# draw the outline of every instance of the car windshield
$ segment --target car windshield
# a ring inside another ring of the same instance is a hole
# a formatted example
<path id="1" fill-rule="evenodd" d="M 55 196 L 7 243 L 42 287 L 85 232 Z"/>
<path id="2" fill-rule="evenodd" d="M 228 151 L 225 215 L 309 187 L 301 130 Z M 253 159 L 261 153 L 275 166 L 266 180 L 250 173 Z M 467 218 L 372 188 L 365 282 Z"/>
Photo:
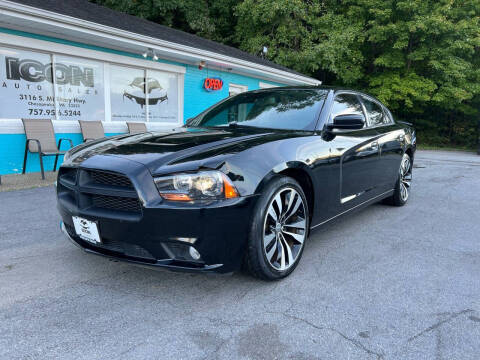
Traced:
<path id="1" fill-rule="evenodd" d="M 315 125 L 319 112 L 327 94 L 327 90 L 313 89 L 306 90 L 276 89 L 273 90 L 243 93 L 228 99 L 216 105 L 202 113 L 188 122 L 186 126 L 201 127 L 246 126 L 252 127 L 282 129 L 305 130 L 314 130 Z"/>

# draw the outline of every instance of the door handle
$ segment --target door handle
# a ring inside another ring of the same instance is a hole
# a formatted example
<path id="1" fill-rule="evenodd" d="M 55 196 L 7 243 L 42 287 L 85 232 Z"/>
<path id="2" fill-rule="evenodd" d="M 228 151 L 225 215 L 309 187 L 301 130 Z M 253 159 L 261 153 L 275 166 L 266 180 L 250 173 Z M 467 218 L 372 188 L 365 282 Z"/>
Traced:
<path id="1" fill-rule="evenodd" d="M 378 142 L 376 141 L 375 141 L 371 143 L 371 149 L 374 150 L 378 150 L 379 146 Z"/>

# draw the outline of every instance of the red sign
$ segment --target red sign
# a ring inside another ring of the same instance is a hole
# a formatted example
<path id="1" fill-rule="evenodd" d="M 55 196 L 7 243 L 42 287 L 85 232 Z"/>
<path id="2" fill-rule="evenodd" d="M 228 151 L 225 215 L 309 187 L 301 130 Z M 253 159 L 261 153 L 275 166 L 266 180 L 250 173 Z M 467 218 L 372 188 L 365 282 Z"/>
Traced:
<path id="1" fill-rule="evenodd" d="M 208 91 L 214 91 L 222 89 L 223 85 L 223 80 L 220 78 L 206 78 L 204 81 L 204 88 Z"/>

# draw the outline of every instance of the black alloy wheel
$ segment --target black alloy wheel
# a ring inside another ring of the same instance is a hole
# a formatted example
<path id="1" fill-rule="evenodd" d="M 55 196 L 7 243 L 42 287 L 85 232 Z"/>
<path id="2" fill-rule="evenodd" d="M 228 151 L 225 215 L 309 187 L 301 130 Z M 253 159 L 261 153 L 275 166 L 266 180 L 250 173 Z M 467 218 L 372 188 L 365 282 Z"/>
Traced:
<path id="1" fill-rule="evenodd" d="M 412 180 L 412 165 L 411 157 L 406 153 L 404 153 L 400 165 L 397 182 L 394 190 L 394 194 L 389 198 L 388 197 L 387 202 L 393 205 L 397 206 L 401 206 L 405 205 L 409 198 Z"/>
<path id="2" fill-rule="evenodd" d="M 255 276 L 265 280 L 276 280 L 287 276 L 295 269 L 302 255 L 308 232 L 309 220 L 309 213 L 308 204 L 301 186 L 292 178 L 283 176 L 276 178 L 269 183 L 258 202 L 253 216 L 246 258 L 247 269 Z"/>

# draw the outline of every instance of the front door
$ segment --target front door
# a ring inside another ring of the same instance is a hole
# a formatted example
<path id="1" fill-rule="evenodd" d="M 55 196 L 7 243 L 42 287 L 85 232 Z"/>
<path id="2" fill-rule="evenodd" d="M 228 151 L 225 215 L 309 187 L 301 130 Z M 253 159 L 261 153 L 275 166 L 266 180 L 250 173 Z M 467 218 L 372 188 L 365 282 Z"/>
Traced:
<path id="1" fill-rule="evenodd" d="M 366 123 L 363 129 L 355 130 L 345 130 L 337 131 L 333 140 L 330 141 L 331 147 L 330 149 L 332 161 L 338 163 L 338 189 L 337 206 L 339 210 L 343 211 L 369 199 L 374 196 L 378 195 L 376 174 L 379 164 L 379 157 L 378 134 L 374 129 L 370 129 Z M 358 95 L 351 93 L 342 93 L 336 95 L 332 108 L 329 121 L 333 121 L 334 117 L 338 115 L 353 114 L 360 114 L 367 118 Z"/>

